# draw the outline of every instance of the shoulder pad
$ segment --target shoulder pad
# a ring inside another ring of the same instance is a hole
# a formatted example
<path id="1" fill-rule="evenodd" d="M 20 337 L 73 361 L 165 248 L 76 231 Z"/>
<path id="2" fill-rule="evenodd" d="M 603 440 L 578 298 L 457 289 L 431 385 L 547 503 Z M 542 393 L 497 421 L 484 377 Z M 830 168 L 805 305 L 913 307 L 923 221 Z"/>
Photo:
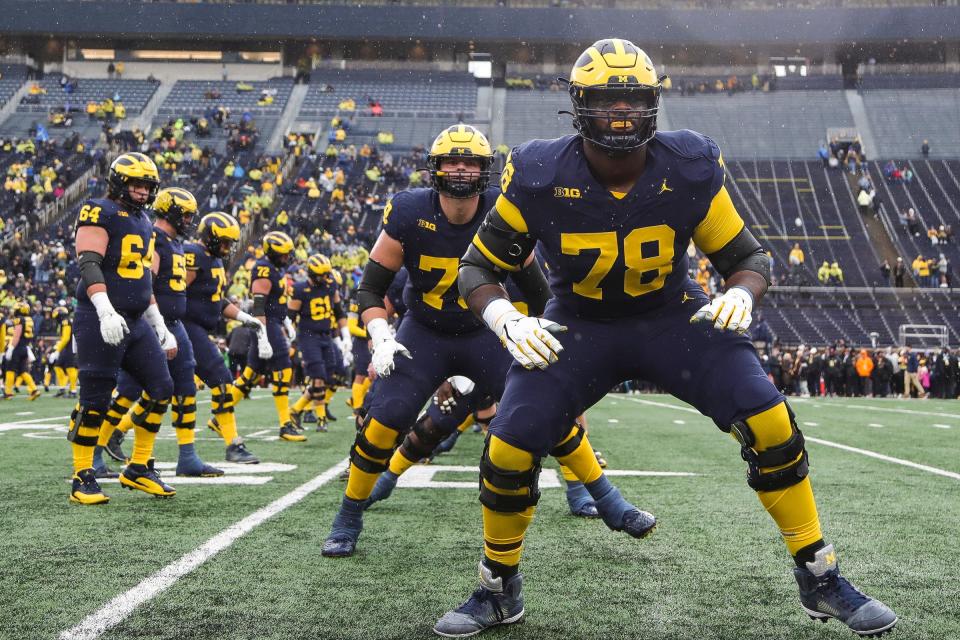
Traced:
<path id="1" fill-rule="evenodd" d="M 513 183 L 522 188 L 534 191 L 547 188 L 552 189 L 557 168 L 556 159 L 567 150 L 570 145 L 576 143 L 578 136 L 571 135 L 555 139 L 547 140 L 537 139 L 526 142 L 514 148 L 511 153 L 510 158 L 514 166 Z"/>
<path id="2" fill-rule="evenodd" d="M 712 138 L 697 132 L 687 129 L 673 131 L 657 132 L 655 140 L 680 156 L 688 159 L 705 158 L 715 161 L 720 158 L 720 151 L 718 146 Z"/>

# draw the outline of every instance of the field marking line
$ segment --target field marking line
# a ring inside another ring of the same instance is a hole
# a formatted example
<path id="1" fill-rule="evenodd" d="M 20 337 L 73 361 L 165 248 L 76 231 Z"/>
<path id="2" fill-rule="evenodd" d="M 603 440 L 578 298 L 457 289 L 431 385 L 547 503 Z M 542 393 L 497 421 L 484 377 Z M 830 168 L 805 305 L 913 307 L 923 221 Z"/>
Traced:
<path id="1" fill-rule="evenodd" d="M 815 437 L 804 435 L 805 440 L 870 457 L 884 461 L 909 467 L 950 478 L 960 481 L 960 473 L 950 471 L 894 457 L 863 449 L 841 444 Z M 691 407 L 683 407 L 667 403 L 627 397 L 626 399 L 638 403 L 662 407 L 700 414 L 697 410 Z"/>
<path id="2" fill-rule="evenodd" d="M 199 547 L 151 575 L 129 590 L 119 595 L 76 625 L 60 634 L 59 640 L 94 640 L 111 628 L 125 620 L 138 606 L 151 600 L 220 552 L 228 548 L 240 538 L 261 524 L 301 501 L 336 477 L 349 464 L 349 459 L 345 458 L 320 474 L 264 507 L 256 511 L 212 537 Z"/>
<path id="3" fill-rule="evenodd" d="M 854 404 L 828 403 L 825 405 L 820 405 L 811 403 L 815 408 L 832 409 L 859 409 L 891 413 L 896 413 L 909 415 L 942 417 L 960 420 L 960 414 L 955 414 L 931 411 L 919 411 L 915 410 Z M 799 404 L 809 402 L 809 399 L 799 399 L 790 397 L 790 401 Z"/>
<path id="4" fill-rule="evenodd" d="M 878 453 L 809 436 L 805 436 L 805 440 L 874 458 L 885 461 L 909 467 L 950 478 L 960 481 L 960 473 L 945 470 L 930 466 L 917 463 L 907 460 L 893 457 Z"/>

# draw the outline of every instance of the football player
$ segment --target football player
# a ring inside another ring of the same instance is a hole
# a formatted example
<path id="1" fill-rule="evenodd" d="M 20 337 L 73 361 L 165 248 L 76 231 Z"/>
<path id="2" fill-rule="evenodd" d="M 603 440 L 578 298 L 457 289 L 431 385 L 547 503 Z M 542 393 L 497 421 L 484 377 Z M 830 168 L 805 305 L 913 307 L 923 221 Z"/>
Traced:
<path id="1" fill-rule="evenodd" d="M 287 233 L 279 231 L 269 231 L 262 240 L 263 257 L 257 260 L 253 268 L 251 291 L 253 298 L 253 316 L 266 327 L 265 332 L 260 332 L 256 346 L 251 345 L 247 364 L 234 383 L 233 398 L 236 403 L 249 395 L 257 379 L 264 373 L 270 373 L 274 400 L 280 425 L 279 438 L 297 443 L 306 439 L 295 426 L 290 416 L 289 391 L 292 378 L 292 365 L 287 337 L 283 333 L 287 310 L 287 287 L 285 272 L 294 250 L 294 243 Z"/>
<path id="2" fill-rule="evenodd" d="M 347 319 L 347 326 L 350 340 L 345 343 L 351 347 L 352 357 L 353 377 L 351 387 L 350 405 L 355 415 L 362 409 L 366 395 L 372 382 L 368 374 L 368 369 L 371 362 L 371 355 L 369 347 L 369 338 L 365 327 L 359 313 L 359 303 L 355 300 L 351 300 L 348 306 Z"/>
<path id="3" fill-rule="evenodd" d="M 794 561 L 802 608 L 815 619 L 838 618 L 860 635 L 880 634 L 898 621 L 891 609 L 857 590 L 839 574 L 835 549 L 823 540 L 811 486 L 803 437 L 784 398 L 767 379 L 745 330 L 750 326 L 752 309 L 768 288 L 770 261 L 742 221 L 725 189 L 723 160 L 714 141 L 692 131 L 656 132 L 661 83 L 647 54 L 625 39 L 605 39 L 590 46 L 575 63 L 569 83 L 577 135 L 528 142 L 512 150 L 501 177 L 501 194 L 460 263 L 459 288 L 468 305 L 505 344 L 517 362 L 510 370 L 497 418 L 492 421 L 481 467 L 484 487 L 491 487 L 483 507 L 484 555 L 480 565 L 480 586 L 462 606 L 444 615 L 433 628 L 441 637 L 467 637 L 495 625 L 517 622 L 524 614 L 519 565 L 523 539 L 537 501 L 536 477 L 540 459 L 564 436 L 564 427 L 624 379 L 644 378 L 689 403 L 739 440 L 749 483 L 778 526 Z M 518 271 L 538 240 L 551 267 L 552 298 L 542 319 L 525 316 L 510 304 L 499 285 L 502 273 Z M 726 292 L 711 302 L 687 273 L 687 247 L 692 239 L 725 278 Z M 586 485 L 599 506 L 606 499 L 603 479 Z M 527 478 L 528 490 L 507 492 L 504 478 Z"/>
<path id="4" fill-rule="evenodd" d="M 287 303 L 289 319 L 295 324 L 304 375 L 308 378 L 307 390 L 294 406 L 290 413 L 292 422 L 299 428 L 302 411 L 312 404 L 316 415 L 318 431 L 326 431 L 328 394 L 335 384 L 335 376 L 343 367 L 343 359 L 333 340 L 333 329 L 346 328 L 347 320 L 343 312 L 342 303 L 329 258 L 321 254 L 313 254 L 307 261 L 308 279 L 295 285 L 291 296 Z"/>
<path id="5" fill-rule="evenodd" d="M 76 249 L 81 277 L 76 291 L 77 305 L 74 323 L 80 386 L 79 402 L 72 416 L 67 438 L 72 443 L 74 472 L 70 500 L 86 506 L 108 502 L 95 477 L 93 455 L 99 432 L 121 367 L 129 371 L 144 390 L 142 397 L 143 423 L 135 426 L 137 439 L 127 468 L 129 477 L 161 484 L 151 461 L 152 444 L 173 392 L 173 382 L 165 361 L 176 354 L 177 340 L 167 329 L 152 292 L 153 225 L 143 209 L 153 202 L 159 186 L 158 171 L 152 160 L 142 153 L 122 153 L 111 163 L 108 178 L 108 197 L 87 200 L 79 212 L 76 223 Z"/>
<path id="6" fill-rule="evenodd" d="M 255 464 L 260 462 L 248 449 L 238 434 L 235 413 L 236 398 L 232 375 L 227 367 L 211 334 L 216 331 L 221 317 L 236 320 L 257 330 L 260 335 L 258 346 L 261 357 L 268 358 L 272 355 L 263 324 L 251 315 L 225 299 L 225 289 L 227 281 L 224 263 L 231 255 L 240 237 L 240 226 L 234 217 L 224 212 L 212 212 L 203 216 L 197 230 L 198 242 L 185 244 L 184 249 L 187 274 L 187 305 L 184 325 L 195 353 L 197 377 L 211 390 L 211 418 L 206 425 L 222 437 L 226 445 L 225 459 L 229 462 L 244 464 Z"/>
<path id="7" fill-rule="evenodd" d="M 48 362 L 54 369 L 57 384 L 59 388 L 55 397 L 76 397 L 77 381 L 78 375 L 73 344 L 72 320 L 70 311 L 62 301 L 54 310 L 51 315 L 52 320 L 58 324 L 59 336 L 53 351 L 48 357 Z"/>
<path id="8" fill-rule="evenodd" d="M 186 314 L 187 302 L 187 274 L 185 254 L 180 238 L 190 229 L 198 209 L 195 197 L 186 189 L 175 187 L 159 190 L 152 208 L 155 217 L 155 257 L 150 268 L 154 275 L 154 294 L 167 328 L 177 339 L 178 349 L 176 356 L 167 362 L 174 384 L 174 394 L 171 404 L 172 421 L 178 444 L 177 476 L 214 477 L 223 475 L 223 471 L 204 463 L 195 451 L 196 397 L 197 388 L 194 379 L 196 362 L 192 345 L 182 321 Z M 143 402 L 132 403 L 142 392 L 134 377 L 125 371 L 120 371 L 114 405 L 133 405 L 120 422 L 121 431 L 125 424 L 136 425 L 144 420 Z M 147 479 L 127 477 L 125 470 L 120 477 L 121 485 L 161 497 L 174 496 L 175 490 L 164 483 L 156 484 Z M 102 427 L 98 444 L 103 443 L 105 434 L 111 430 L 112 411 L 108 411 L 107 423 Z M 93 464 L 100 478 L 102 476 L 98 445 Z"/>
<path id="9" fill-rule="evenodd" d="M 372 363 L 378 377 L 370 396 L 369 409 L 351 451 L 351 464 L 345 495 L 321 554 L 332 558 L 353 555 L 362 526 L 362 510 L 380 474 L 388 469 L 389 459 L 405 431 L 415 423 L 421 408 L 445 379 L 458 374 L 478 382 L 482 394 L 500 397 L 509 359 L 456 292 L 458 252 L 465 248 L 482 222 L 479 213 L 492 206 L 500 191 L 488 185 L 493 154 L 484 135 L 473 126 L 459 124 L 444 130 L 432 144 L 429 156 L 434 188 L 413 189 L 396 194 L 384 210 L 383 229 L 372 251 L 357 293 L 361 314 L 373 343 Z M 543 308 L 547 297 L 547 285 L 540 267 L 532 258 L 512 275 L 535 313 Z M 404 294 L 407 311 L 395 338 L 388 325 L 384 299 L 393 278 L 403 265 L 410 272 Z M 589 446 L 581 430 L 573 429 L 556 450 L 561 461 Z M 500 483 L 509 486 L 524 480 L 519 475 Z M 424 447 L 424 456 L 433 449 Z"/>
<path id="10" fill-rule="evenodd" d="M 31 374 L 31 365 L 33 361 L 32 345 L 35 335 L 34 321 L 30 314 L 31 310 L 28 302 L 20 301 L 13 306 L 12 330 L 8 339 L 4 355 L 7 365 L 5 373 L 5 387 L 4 392 L 7 397 L 12 397 L 14 384 L 22 381 L 27 387 L 29 400 L 36 400 L 42 393 L 37 386 Z"/>

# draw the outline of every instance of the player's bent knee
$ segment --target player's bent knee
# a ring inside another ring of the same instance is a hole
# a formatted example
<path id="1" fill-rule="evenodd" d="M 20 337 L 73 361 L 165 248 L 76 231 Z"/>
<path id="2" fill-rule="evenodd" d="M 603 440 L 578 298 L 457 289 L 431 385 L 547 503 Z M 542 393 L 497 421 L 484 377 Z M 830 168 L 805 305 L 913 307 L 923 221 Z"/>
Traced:
<path id="1" fill-rule="evenodd" d="M 558 459 L 571 455 L 580 447 L 583 442 L 585 434 L 585 430 L 578 424 L 574 424 L 571 430 L 563 440 L 549 454 Z"/>
<path id="2" fill-rule="evenodd" d="M 803 435 L 797 425 L 794 414 L 785 401 L 772 408 L 731 425 L 731 432 L 741 445 L 741 455 L 748 464 L 748 485 L 756 491 L 773 491 L 787 488 L 801 482 L 809 474 L 809 463 Z"/>
<path id="3" fill-rule="evenodd" d="M 539 476 L 541 470 L 540 459 L 499 439 L 495 436 L 490 436 L 486 441 L 480 464 L 480 502 L 489 509 L 499 512 L 510 513 L 518 513 L 536 505 L 540 499 Z"/>
<path id="4" fill-rule="evenodd" d="M 399 432 L 386 426 L 372 418 L 368 417 L 365 421 L 363 427 L 357 434 L 354 445 L 351 451 L 351 461 L 357 468 L 368 473 L 381 473 L 388 468 L 388 462 L 399 437 Z"/>

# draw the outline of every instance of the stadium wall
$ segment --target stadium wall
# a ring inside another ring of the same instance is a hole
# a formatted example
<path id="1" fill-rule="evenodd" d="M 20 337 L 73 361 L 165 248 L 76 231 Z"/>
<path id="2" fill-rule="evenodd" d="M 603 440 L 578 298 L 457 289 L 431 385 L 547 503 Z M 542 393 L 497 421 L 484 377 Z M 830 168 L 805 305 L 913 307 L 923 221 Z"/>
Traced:
<path id="1" fill-rule="evenodd" d="M 721 46 L 763 44 L 787 47 L 799 43 L 841 44 L 903 40 L 927 42 L 960 41 L 960 7 L 829 8 L 810 10 L 729 11 L 695 10 L 539 9 L 316 5 L 147 3 L 100 0 L 65 2 L 46 0 L 0 0 L 0 13 L 4 18 L 0 33 L 17 35 L 147 39 L 178 38 L 241 41 L 260 41 L 274 39 L 349 39 L 394 41 L 415 38 L 430 41 L 447 41 L 560 43 L 565 42 L 588 43 L 615 32 L 652 43 Z"/>

